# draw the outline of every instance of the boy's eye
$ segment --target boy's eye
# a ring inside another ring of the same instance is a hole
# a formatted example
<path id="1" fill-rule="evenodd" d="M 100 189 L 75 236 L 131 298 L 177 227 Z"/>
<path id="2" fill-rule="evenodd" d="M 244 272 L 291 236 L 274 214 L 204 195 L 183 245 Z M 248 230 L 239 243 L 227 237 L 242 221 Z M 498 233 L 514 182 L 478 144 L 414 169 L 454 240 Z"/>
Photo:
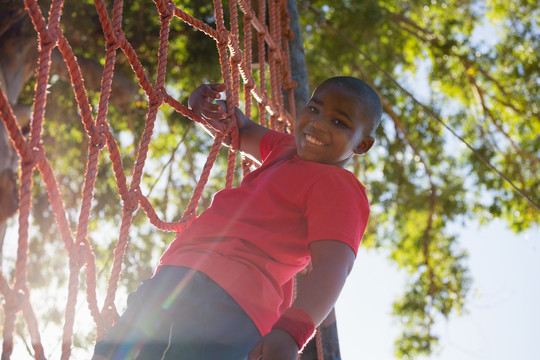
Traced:
<path id="1" fill-rule="evenodd" d="M 343 127 L 348 128 L 348 125 L 342 121 L 338 119 L 334 119 L 333 122 L 336 125 L 340 127 Z"/>
<path id="2" fill-rule="evenodd" d="M 318 113 L 318 109 L 312 106 L 308 106 L 308 110 L 311 112 L 316 113 Z"/>

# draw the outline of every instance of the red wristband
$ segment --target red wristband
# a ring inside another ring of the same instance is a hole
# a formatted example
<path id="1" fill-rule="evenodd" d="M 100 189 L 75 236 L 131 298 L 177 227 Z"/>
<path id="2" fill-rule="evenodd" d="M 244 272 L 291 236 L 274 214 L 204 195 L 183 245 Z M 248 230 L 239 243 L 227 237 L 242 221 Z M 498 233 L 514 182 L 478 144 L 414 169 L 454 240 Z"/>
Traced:
<path id="1" fill-rule="evenodd" d="M 283 312 L 281 316 L 272 327 L 272 329 L 282 329 L 291 335 L 294 339 L 300 350 L 301 351 L 305 345 L 312 337 L 315 331 L 315 325 L 309 313 L 298 307 L 291 307 Z"/>

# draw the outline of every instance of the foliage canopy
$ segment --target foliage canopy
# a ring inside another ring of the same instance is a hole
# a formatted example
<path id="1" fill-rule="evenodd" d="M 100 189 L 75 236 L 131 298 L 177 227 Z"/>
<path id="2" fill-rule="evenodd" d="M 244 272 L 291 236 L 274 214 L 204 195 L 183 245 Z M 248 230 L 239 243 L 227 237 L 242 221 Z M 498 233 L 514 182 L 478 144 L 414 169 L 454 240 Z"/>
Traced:
<path id="1" fill-rule="evenodd" d="M 540 162 L 539 112 L 538 21 L 540 10 L 535 2 L 465 1 L 398 1 L 369 0 L 360 2 L 301 1 L 299 6 L 303 8 L 304 40 L 311 83 L 316 83 L 328 76 L 345 73 L 365 79 L 377 88 L 382 99 L 387 117 L 378 134 L 379 147 L 354 170 L 369 183 L 375 211 L 364 245 L 390 249 L 391 258 L 410 273 L 406 292 L 394 305 L 394 313 L 401 318 L 404 328 L 403 336 L 396 340 L 396 355 L 405 358 L 413 358 L 420 354 L 431 354 L 437 342 L 437 335 L 432 333 L 432 323 L 453 311 L 462 312 L 470 282 L 466 269 L 466 255 L 456 247 L 456 238 L 448 230 L 448 225 L 475 218 L 485 222 L 502 217 L 516 233 L 539 224 Z"/>

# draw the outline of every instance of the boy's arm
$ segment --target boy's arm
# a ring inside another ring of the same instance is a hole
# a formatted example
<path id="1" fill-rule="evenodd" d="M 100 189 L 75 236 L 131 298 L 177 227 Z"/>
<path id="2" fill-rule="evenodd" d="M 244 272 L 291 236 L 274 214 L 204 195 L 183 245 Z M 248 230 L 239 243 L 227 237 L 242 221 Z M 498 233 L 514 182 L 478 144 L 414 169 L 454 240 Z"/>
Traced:
<path id="1" fill-rule="evenodd" d="M 223 122 L 227 115 L 226 106 L 226 102 L 220 100 L 216 103 L 213 101 L 220 99 L 220 92 L 227 90 L 225 84 L 204 84 L 195 89 L 190 96 L 188 101 L 188 105 L 191 110 L 205 122 L 204 127 L 213 137 L 217 132 L 226 131 L 226 126 Z M 235 114 L 237 127 L 239 131 L 240 143 L 240 150 L 256 161 L 262 162 L 260 151 L 260 143 L 263 136 L 269 129 L 254 122 L 245 116 L 240 109 L 235 108 Z M 229 145 L 225 139 L 225 144 Z"/>
<path id="2" fill-rule="evenodd" d="M 347 245 L 341 242 L 332 240 L 311 242 L 310 247 L 313 269 L 302 281 L 302 285 L 292 306 L 305 310 L 311 317 L 316 326 L 320 324 L 330 312 L 334 305 L 352 268 L 355 258 L 353 250 Z M 282 329 L 274 329 L 260 340 L 249 354 L 248 360 L 297 360 L 299 350 L 294 338 Z"/>

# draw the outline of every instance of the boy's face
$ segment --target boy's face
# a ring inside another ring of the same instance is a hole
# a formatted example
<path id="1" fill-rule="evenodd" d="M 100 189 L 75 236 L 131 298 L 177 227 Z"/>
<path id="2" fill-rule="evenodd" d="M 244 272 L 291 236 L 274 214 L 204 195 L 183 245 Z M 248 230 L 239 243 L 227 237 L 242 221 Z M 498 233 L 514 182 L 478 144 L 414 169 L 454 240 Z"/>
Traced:
<path id="1" fill-rule="evenodd" d="M 365 130 L 371 122 L 370 115 L 363 111 L 357 98 L 346 89 L 336 84 L 326 84 L 317 89 L 310 100 L 302 110 L 296 121 L 295 136 L 298 156 L 304 160 L 344 167 L 354 154 L 362 154 L 368 151 L 373 143 L 373 138 L 365 134 Z"/>

